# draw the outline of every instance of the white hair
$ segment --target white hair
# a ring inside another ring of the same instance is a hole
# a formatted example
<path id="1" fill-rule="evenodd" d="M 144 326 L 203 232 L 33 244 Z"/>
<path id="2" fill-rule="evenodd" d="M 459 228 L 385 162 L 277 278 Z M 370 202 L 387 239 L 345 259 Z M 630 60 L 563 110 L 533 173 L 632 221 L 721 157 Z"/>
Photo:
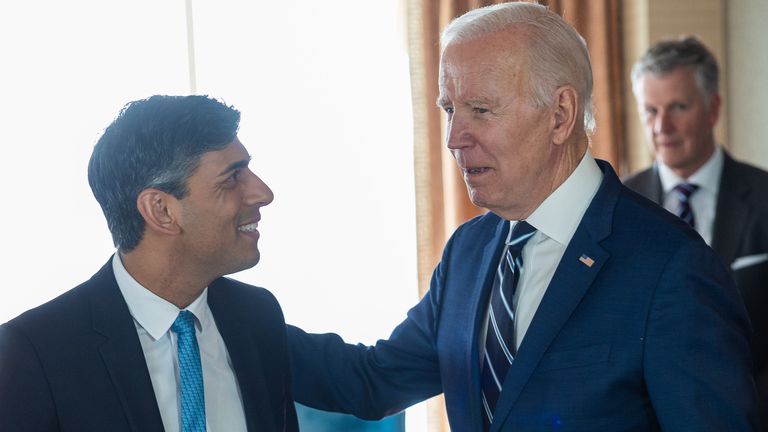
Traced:
<path id="1" fill-rule="evenodd" d="M 450 44 L 463 42 L 479 38 L 489 34 L 517 26 L 527 26 L 530 31 L 525 52 L 528 57 L 530 66 L 529 85 L 535 105 L 541 107 L 551 105 L 555 90 L 564 85 L 572 85 L 576 89 L 584 115 L 584 129 L 590 133 L 594 132 L 595 124 L 591 100 L 593 85 L 592 70 L 585 41 L 574 28 L 564 21 L 560 16 L 541 5 L 522 2 L 509 2 L 475 9 L 455 19 L 446 27 L 441 36 L 441 47 L 443 51 Z"/>

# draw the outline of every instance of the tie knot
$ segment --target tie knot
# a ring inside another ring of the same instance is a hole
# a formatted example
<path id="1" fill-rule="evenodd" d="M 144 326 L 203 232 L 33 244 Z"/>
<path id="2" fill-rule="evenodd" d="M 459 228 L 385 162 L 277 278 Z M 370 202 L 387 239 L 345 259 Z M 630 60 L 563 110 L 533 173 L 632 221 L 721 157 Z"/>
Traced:
<path id="1" fill-rule="evenodd" d="M 179 314 L 174 322 L 171 327 L 172 331 L 180 335 L 185 334 L 194 334 L 194 315 L 188 311 L 184 310 L 179 312 Z"/>
<path id="2" fill-rule="evenodd" d="M 690 197 L 699 187 L 698 185 L 690 183 L 684 182 L 675 186 L 673 190 L 677 194 L 679 201 L 683 202 L 687 201 Z"/>
<path id="3" fill-rule="evenodd" d="M 535 228 L 525 221 L 519 221 L 514 227 L 507 242 L 509 249 L 514 253 L 520 253 L 527 242 L 536 232 L 536 228 Z"/>

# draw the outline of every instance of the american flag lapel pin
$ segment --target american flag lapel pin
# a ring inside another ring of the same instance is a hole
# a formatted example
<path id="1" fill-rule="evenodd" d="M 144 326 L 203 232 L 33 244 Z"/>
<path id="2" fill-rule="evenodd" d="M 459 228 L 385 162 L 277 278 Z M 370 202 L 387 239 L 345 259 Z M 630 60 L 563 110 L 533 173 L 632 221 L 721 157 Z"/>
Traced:
<path id="1" fill-rule="evenodd" d="M 579 259 L 579 261 L 588 267 L 590 267 L 591 268 L 595 261 L 590 257 L 583 253 Z"/>

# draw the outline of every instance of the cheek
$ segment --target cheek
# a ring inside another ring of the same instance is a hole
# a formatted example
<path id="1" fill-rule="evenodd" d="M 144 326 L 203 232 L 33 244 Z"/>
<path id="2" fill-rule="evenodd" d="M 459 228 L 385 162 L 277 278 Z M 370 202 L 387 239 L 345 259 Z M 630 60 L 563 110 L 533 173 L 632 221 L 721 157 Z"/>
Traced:
<path id="1" fill-rule="evenodd" d="M 692 116 L 681 120 L 678 124 L 678 128 L 682 133 L 688 140 L 697 139 L 701 135 L 705 128 L 701 122 L 704 119 Z"/>
<path id="2" fill-rule="evenodd" d="M 643 125 L 643 129 L 646 135 L 651 136 L 653 136 L 654 124 L 654 120 L 649 118 L 644 121 Z"/>

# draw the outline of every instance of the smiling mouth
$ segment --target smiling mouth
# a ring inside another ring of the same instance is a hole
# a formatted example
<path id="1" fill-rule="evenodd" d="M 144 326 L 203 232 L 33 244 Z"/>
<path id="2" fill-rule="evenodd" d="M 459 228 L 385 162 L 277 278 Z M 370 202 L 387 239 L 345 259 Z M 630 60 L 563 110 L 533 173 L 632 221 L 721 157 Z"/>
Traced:
<path id="1" fill-rule="evenodd" d="M 257 230 L 258 223 L 252 223 L 244 225 L 238 227 L 238 231 L 245 232 L 256 232 Z"/>

